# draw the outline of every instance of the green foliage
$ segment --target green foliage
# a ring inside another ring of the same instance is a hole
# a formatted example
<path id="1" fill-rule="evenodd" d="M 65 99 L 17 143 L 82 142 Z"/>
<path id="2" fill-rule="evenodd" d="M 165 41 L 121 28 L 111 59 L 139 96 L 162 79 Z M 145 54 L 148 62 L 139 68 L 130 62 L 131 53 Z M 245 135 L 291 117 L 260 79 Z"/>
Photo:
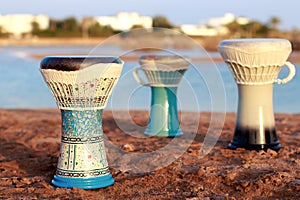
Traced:
<path id="1" fill-rule="evenodd" d="M 277 29 L 277 26 L 281 23 L 281 19 L 278 17 L 274 16 L 270 18 L 269 23 L 272 29 Z"/>
<path id="2" fill-rule="evenodd" d="M 230 35 L 234 37 L 248 38 L 267 37 L 269 34 L 271 30 L 271 29 L 269 26 L 258 21 L 252 21 L 247 24 L 241 25 L 239 24 L 235 21 L 234 21 L 226 25 L 229 30 L 229 35 Z"/>
<path id="3" fill-rule="evenodd" d="M 131 29 L 135 29 L 144 28 L 142 25 L 133 25 Z"/>
<path id="4" fill-rule="evenodd" d="M 109 36 L 113 34 L 113 31 L 111 27 L 109 26 L 102 26 L 98 23 L 93 24 L 95 25 L 90 26 L 88 30 L 89 36 L 94 37 L 98 37 L 102 36 L 105 37 Z"/>
<path id="5" fill-rule="evenodd" d="M 76 19 L 77 18 L 71 17 L 61 20 L 55 20 L 51 19 L 49 28 L 45 30 L 40 30 L 37 23 L 34 22 L 32 25 L 32 34 L 35 35 L 42 37 L 83 37 L 88 38 L 89 36 L 94 37 L 106 37 L 114 34 L 114 32 L 110 26 L 102 26 L 97 23 L 91 18 L 85 18 L 82 22 L 82 24 L 79 24 Z"/>
<path id="6" fill-rule="evenodd" d="M 80 37 L 81 35 L 81 28 L 77 21 L 74 17 L 70 17 L 63 20 L 55 20 L 51 19 L 50 22 L 50 26 L 48 29 L 44 30 L 40 30 L 38 26 L 35 23 L 35 21 L 32 25 L 33 29 L 32 30 L 32 34 L 35 35 L 42 37 Z"/>
<path id="7" fill-rule="evenodd" d="M 32 24 L 32 34 L 35 34 L 39 33 L 40 29 L 39 24 L 36 22 L 32 22 L 31 26 Z"/>
<path id="8" fill-rule="evenodd" d="M 73 17 L 69 17 L 62 20 L 57 20 L 51 19 L 49 28 L 45 30 L 41 30 L 37 22 L 32 22 L 32 34 L 42 37 L 81 37 L 85 38 L 92 37 L 107 37 L 120 32 L 114 30 L 109 26 L 102 26 L 95 21 L 93 17 L 87 17 L 82 20 L 81 24 Z M 277 25 L 281 23 L 281 19 L 273 15 L 266 24 L 264 24 L 258 21 L 251 21 L 247 24 L 239 24 L 236 20 L 226 25 L 229 31 L 227 37 L 238 37 L 242 38 L 257 37 L 276 37 L 280 36 L 281 32 L 277 29 Z M 173 24 L 163 15 L 158 15 L 153 18 L 153 23 L 154 31 L 156 27 L 163 28 L 174 28 Z M 3 37 L 8 34 L 2 33 L 0 26 L 0 37 Z M 136 25 L 131 28 L 133 29 L 142 27 L 138 25 Z"/>
<path id="9" fill-rule="evenodd" d="M 168 28 L 172 28 L 174 27 L 165 16 L 159 15 L 158 15 L 154 17 L 153 20 L 153 27 Z"/>
<path id="10" fill-rule="evenodd" d="M 3 29 L 0 25 L 0 37 L 2 38 L 6 38 L 10 35 L 8 33 L 4 33 L 3 30 Z"/>
<path id="11" fill-rule="evenodd" d="M 227 29 L 228 28 L 231 35 L 236 35 L 242 33 L 244 31 L 244 27 L 239 24 L 238 23 L 235 19 L 234 21 L 226 25 Z"/>

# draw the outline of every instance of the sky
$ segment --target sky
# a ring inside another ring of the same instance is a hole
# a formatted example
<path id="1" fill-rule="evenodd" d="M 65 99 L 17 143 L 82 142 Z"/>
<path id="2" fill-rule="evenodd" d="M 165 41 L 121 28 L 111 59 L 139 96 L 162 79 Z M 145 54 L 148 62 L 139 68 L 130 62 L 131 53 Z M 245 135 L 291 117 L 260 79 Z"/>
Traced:
<path id="1" fill-rule="evenodd" d="M 133 12 L 137 12 L 143 15 L 151 16 L 160 15 L 166 16 L 170 22 L 176 25 L 187 24 L 198 24 L 203 23 L 214 17 L 221 17 L 226 13 L 230 12 L 237 16 L 247 17 L 253 20 L 257 20 L 266 23 L 273 16 L 279 17 L 281 21 L 279 28 L 287 30 L 294 28 L 300 29 L 300 0 L 251 0 L 247 1 L 237 0 L 154 0 L 69 0 L 53 0 L 49 1 L 43 0 L 0 0 L 1 5 L 0 10 L 1 15 L 21 13 L 37 14 L 45 14 L 55 19 L 61 19 L 72 16 L 79 19 L 83 17 L 92 16 L 103 16 L 107 15 L 112 16 L 122 11 Z"/>

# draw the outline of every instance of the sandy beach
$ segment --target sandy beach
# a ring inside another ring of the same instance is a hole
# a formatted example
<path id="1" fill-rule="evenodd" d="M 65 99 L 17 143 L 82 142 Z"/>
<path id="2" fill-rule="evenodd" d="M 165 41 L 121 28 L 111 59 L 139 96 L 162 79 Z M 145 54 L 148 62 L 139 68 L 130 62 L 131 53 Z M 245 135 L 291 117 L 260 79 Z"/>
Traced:
<path id="1" fill-rule="evenodd" d="M 105 133 L 105 141 L 110 170 L 115 180 L 115 184 L 108 188 L 92 190 L 56 188 L 50 184 L 56 169 L 61 133 L 61 121 L 59 109 L 7 110 L 1 109 L 0 116 L 0 199 L 253 199 L 300 199 L 300 114 L 276 114 L 276 123 L 277 133 L 283 148 L 276 152 L 272 150 L 258 152 L 239 149 L 234 151 L 226 148 L 232 137 L 235 123 L 235 113 L 227 113 L 224 127 L 216 128 L 222 131 L 217 143 L 209 154 L 200 158 L 199 153 L 210 122 L 210 113 L 181 113 L 181 124 L 186 135 L 181 137 L 174 151 L 170 151 L 155 158 L 146 163 L 136 159 L 129 159 L 126 155 L 140 155 L 147 152 L 154 152 L 175 140 L 171 138 L 144 137 L 143 128 L 139 129 L 130 126 L 130 121 L 121 114 L 119 116 L 123 124 L 128 126 L 135 135 L 128 135 L 119 128 L 110 111 L 105 111 L 103 117 L 103 129 Z M 148 111 L 130 111 L 132 119 L 135 123 L 144 126 L 148 123 Z M 174 157 L 175 153 L 186 145 L 187 141 L 190 136 L 194 138 L 187 148 L 178 158 Z M 171 159 L 169 165 L 163 166 L 157 166 L 157 162 L 166 158 Z M 152 171 L 144 172 L 138 171 L 144 167 L 150 167 Z M 199 124 L 194 120 L 200 116 Z"/>

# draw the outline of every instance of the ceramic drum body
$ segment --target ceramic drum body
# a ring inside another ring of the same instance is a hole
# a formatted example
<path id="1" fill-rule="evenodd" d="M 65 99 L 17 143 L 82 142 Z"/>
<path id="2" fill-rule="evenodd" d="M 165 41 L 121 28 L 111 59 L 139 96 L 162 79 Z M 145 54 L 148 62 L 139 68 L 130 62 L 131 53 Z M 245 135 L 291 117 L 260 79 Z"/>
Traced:
<path id="1" fill-rule="evenodd" d="M 57 105 L 61 109 L 62 123 L 62 134 L 58 164 L 56 174 L 52 181 L 53 185 L 60 187 L 72 188 L 74 187 L 86 189 L 92 189 L 105 187 L 113 184 L 114 180 L 109 172 L 108 162 L 107 162 L 103 138 L 102 123 L 102 112 L 113 89 L 119 78 L 123 65 L 123 61 L 115 57 L 46 57 L 41 62 L 41 72 L 56 101 Z"/>
<path id="2" fill-rule="evenodd" d="M 288 40 L 280 39 L 237 39 L 235 40 L 225 40 L 220 43 L 218 48 L 221 55 L 231 70 L 236 82 L 238 86 L 238 106 L 236 124 L 233 141 L 229 144 L 229 148 L 233 149 L 240 148 L 259 150 L 265 150 L 269 148 L 276 150 L 281 147 L 276 133 L 272 98 L 273 94 L 273 87 L 274 83 L 283 84 L 291 80 L 295 74 L 295 67 L 290 63 L 286 61 L 291 51 L 291 45 Z M 289 67 L 289 75 L 283 80 L 277 79 L 279 72 L 283 66 Z"/>
<path id="3" fill-rule="evenodd" d="M 133 74 L 136 80 L 142 85 L 146 86 L 150 86 L 151 90 L 151 103 L 150 116 L 147 129 L 146 128 L 145 134 L 151 136 L 172 137 L 179 136 L 183 134 L 181 130 L 178 118 L 177 99 L 177 89 L 180 82 L 189 65 L 189 61 L 187 59 L 177 56 L 166 56 L 150 55 L 147 55 L 140 57 L 140 63 L 141 67 L 134 70 Z M 139 76 L 139 71 L 142 71 L 145 75 L 147 79 L 147 82 L 142 80 Z"/>

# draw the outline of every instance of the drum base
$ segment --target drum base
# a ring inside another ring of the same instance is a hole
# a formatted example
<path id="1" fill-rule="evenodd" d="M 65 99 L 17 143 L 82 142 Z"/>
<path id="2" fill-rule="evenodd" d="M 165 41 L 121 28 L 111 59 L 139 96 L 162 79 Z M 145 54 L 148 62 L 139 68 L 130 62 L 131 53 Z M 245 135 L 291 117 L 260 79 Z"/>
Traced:
<path id="1" fill-rule="evenodd" d="M 109 174 L 107 175 L 98 177 L 88 178 L 67 178 L 56 175 L 55 175 L 53 181 L 52 179 L 52 184 L 55 186 L 65 188 L 74 188 L 91 189 L 95 189 L 107 187 L 114 184 L 114 179 L 113 179 L 111 174 Z"/>
<path id="2" fill-rule="evenodd" d="M 281 148 L 281 144 L 279 142 L 268 144 L 240 144 L 232 142 L 228 146 L 228 148 L 234 150 L 238 148 L 243 148 L 249 150 L 258 150 L 256 151 L 262 150 L 266 151 L 267 149 L 271 149 L 277 151 Z"/>
<path id="3" fill-rule="evenodd" d="M 233 141 L 227 146 L 231 149 L 243 148 L 249 150 L 268 150 L 266 149 L 279 150 L 281 147 L 276 132 L 275 127 L 271 127 L 260 129 L 260 127 L 256 128 L 251 128 L 247 127 L 237 126 L 235 130 Z"/>
<path id="4" fill-rule="evenodd" d="M 176 137 L 184 135 L 182 134 L 184 133 L 180 130 L 174 131 L 164 131 L 154 132 L 150 130 L 146 130 L 144 133 L 145 135 L 150 136 L 165 137 Z"/>

